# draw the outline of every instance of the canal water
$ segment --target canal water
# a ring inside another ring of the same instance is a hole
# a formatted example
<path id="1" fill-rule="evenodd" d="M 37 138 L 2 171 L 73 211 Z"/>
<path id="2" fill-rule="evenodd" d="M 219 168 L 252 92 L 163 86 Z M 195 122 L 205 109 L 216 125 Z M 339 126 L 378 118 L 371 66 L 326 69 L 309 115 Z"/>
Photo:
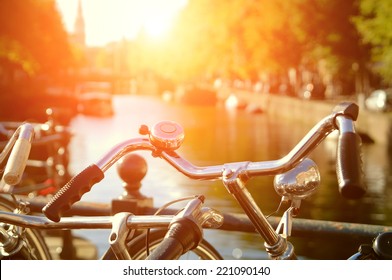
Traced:
<path id="1" fill-rule="evenodd" d="M 71 127 L 74 134 L 70 147 L 71 153 L 70 172 L 75 174 L 97 160 L 116 144 L 126 139 L 140 136 L 138 132 L 140 125 L 145 124 L 151 126 L 155 123 L 164 120 L 175 121 L 184 127 L 185 141 L 177 152 L 196 165 L 202 166 L 241 161 L 257 161 L 278 159 L 288 153 L 312 126 L 292 122 L 263 114 L 252 114 L 245 111 L 231 110 L 223 106 L 209 107 L 188 106 L 165 102 L 153 97 L 131 96 L 119 95 L 114 97 L 115 115 L 109 118 L 101 118 L 79 115 L 72 120 Z M 372 144 L 363 146 L 363 156 L 368 192 L 366 196 L 358 201 L 353 201 L 342 198 L 338 191 L 335 172 L 336 139 L 331 134 L 310 156 L 319 166 L 321 177 L 321 186 L 316 194 L 302 202 L 299 218 L 373 224 L 392 225 L 392 212 L 391 163 L 387 147 Z M 172 200 L 191 195 L 202 194 L 206 195 L 206 206 L 212 207 L 222 212 L 243 213 L 235 200 L 230 196 L 220 181 L 193 181 L 177 171 L 161 159 L 152 157 L 149 152 L 138 152 L 147 160 L 148 172 L 142 183 L 141 191 L 144 195 L 153 197 L 156 208 Z M 207 230 L 204 237 L 217 248 L 226 259 L 267 259 L 266 254 L 263 250 L 263 240 L 256 234 Z M 329 259 L 345 259 L 355 252 L 360 244 L 342 240 L 330 240 L 316 236 L 303 238 L 294 238 L 293 242 L 297 253 L 304 258 Z M 82 201 L 109 202 L 123 193 L 122 183 L 114 166 L 105 173 L 105 179 L 93 187 L 91 191 L 83 196 Z M 272 177 L 251 179 L 247 186 L 265 215 L 273 213 L 279 205 L 280 197 L 275 193 L 272 182 Z M 98 247 L 100 255 L 106 250 L 109 231 L 105 230 L 97 231 L 85 230 L 76 233 L 92 240 Z"/>

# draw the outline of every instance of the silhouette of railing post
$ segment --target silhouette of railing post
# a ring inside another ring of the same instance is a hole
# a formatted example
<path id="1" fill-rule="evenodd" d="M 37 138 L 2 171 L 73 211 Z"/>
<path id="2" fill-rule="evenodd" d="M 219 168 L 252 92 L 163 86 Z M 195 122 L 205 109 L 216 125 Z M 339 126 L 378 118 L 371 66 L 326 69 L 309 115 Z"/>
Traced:
<path id="1" fill-rule="evenodd" d="M 124 191 L 122 195 L 118 198 L 112 201 L 112 213 L 125 212 L 130 212 L 134 214 L 143 214 L 147 208 L 151 209 L 153 206 L 153 198 L 143 195 L 140 191 L 142 185 L 141 181 L 145 176 L 147 172 L 147 164 L 144 158 L 137 154 L 128 154 L 119 160 L 117 166 L 117 170 L 118 174 L 123 181 L 123 185 Z"/>

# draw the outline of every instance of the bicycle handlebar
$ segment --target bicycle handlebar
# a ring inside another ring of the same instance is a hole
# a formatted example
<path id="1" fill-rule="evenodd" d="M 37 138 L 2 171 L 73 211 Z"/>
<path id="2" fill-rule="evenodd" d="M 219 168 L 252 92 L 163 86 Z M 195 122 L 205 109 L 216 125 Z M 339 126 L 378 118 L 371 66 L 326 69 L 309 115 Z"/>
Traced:
<path id="1" fill-rule="evenodd" d="M 11 137 L 7 144 L 0 155 L 0 162 L 2 162 L 10 151 L 11 152 L 6 165 L 3 178 L 6 184 L 12 185 L 16 185 L 20 182 L 22 175 L 26 166 L 27 160 L 29 156 L 31 148 L 31 144 L 34 133 L 34 129 L 32 125 L 28 123 L 24 123 L 18 127 Z"/>
<path id="2" fill-rule="evenodd" d="M 10 153 L 5 169 L 4 178 L 4 183 L 11 185 L 15 185 L 19 183 L 23 172 L 28 162 L 28 158 L 32 147 L 42 145 L 49 145 L 58 142 L 63 139 L 63 133 L 67 131 L 63 127 L 57 128 L 60 126 L 53 127 L 53 124 L 49 123 L 38 123 L 4 122 L 0 122 L 0 133 L 7 137 L 8 140 L 0 142 L 0 149 L 2 149 L 0 156 L 0 164 L 4 161 L 9 153 Z"/>
<path id="3" fill-rule="evenodd" d="M 348 120 L 339 116 L 336 119 L 341 131 L 338 139 L 338 143 L 336 165 L 336 173 L 340 192 L 344 197 L 356 199 L 362 197 L 366 191 L 366 187 L 363 181 L 362 161 L 360 152 L 361 140 L 358 134 L 356 134 L 351 122 L 346 122 Z"/>
<path id="4" fill-rule="evenodd" d="M 35 216 L 9 212 L 10 211 L 0 211 L 0 219 L 3 223 L 7 223 L 22 227 L 45 230 L 54 229 L 59 229 L 63 230 L 68 229 L 70 230 L 75 229 L 112 229 L 113 216 L 97 216 L 93 217 L 89 216 L 77 217 L 66 217 L 62 218 L 61 222 L 54 222 L 43 216 Z M 147 229 L 153 227 L 158 227 L 167 228 L 170 223 L 173 219 L 175 215 L 162 215 L 158 216 L 154 215 L 141 215 L 143 216 L 130 215 L 127 220 L 127 227 L 135 229 Z"/>
<path id="5" fill-rule="evenodd" d="M 246 178 L 269 175 L 275 175 L 290 170 L 306 157 L 309 153 L 323 141 L 328 134 L 337 129 L 340 133 L 337 148 L 337 175 L 341 194 L 348 198 L 358 198 L 364 194 L 366 189 L 363 180 L 360 149 L 361 141 L 354 128 L 354 123 L 357 119 L 359 111 L 357 104 L 344 102 L 334 108 L 332 113 L 317 123 L 287 155 L 278 160 L 254 162 L 233 162 L 220 165 L 200 167 L 194 165 L 179 155 L 175 151 L 179 146 L 183 136 L 183 132 L 178 125 L 170 122 L 165 122 L 165 126 L 160 123 L 154 126 L 155 131 L 157 127 L 164 127 L 160 132 L 163 136 L 149 133 L 149 137 L 131 139 L 123 142 L 114 147 L 99 160 L 77 175 L 59 191 L 43 209 L 43 213 L 50 219 L 58 222 L 62 213 L 69 209 L 73 203 L 80 200 L 83 194 L 89 191 L 93 185 L 104 178 L 104 172 L 108 169 L 119 159 L 127 153 L 140 150 L 149 150 L 166 161 L 180 172 L 192 179 L 207 180 L 220 179 L 229 172 L 237 171 L 236 176 Z M 164 146 L 165 140 L 168 145 Z"/>

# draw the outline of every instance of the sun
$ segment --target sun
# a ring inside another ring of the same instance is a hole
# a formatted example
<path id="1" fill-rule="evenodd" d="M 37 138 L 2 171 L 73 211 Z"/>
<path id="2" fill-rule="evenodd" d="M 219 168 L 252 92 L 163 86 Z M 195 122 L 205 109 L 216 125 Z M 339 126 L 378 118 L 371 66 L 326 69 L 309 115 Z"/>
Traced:
<path id="1" fill-rule="evenodd" d="M 68 31 L 73 32 L 78 3 L 81 2 L 85 24 L 86 44 L 92 46 L 102 46 L 110 42 L 117 41 L 125 38 L 130 39 L 135 39 L 142 29 L 151 40 L 164 39 L 171 27 L 175 18 L 179 12 L 186 4 L 188 0 L 98 0 L 56 0 L 64 22 Z"/>
<path id="2" fill-rule="evenodd" d="M 169 20 L 165 20 L 150 18 L 149 20 L 142 23 L 144 29 L 148 37 L 155 40 L 164 39 L 168 33 L 170 29 L 171 23 Z"/>
<path id="3" fill-rule="evenodd" d="M 163 39 L 168 33 L 172 25 L 178 10 L 174 8 L 169 9 L 168 3 L 170 3 L 170 1 L 145 0 L 145 1 L 139 3 L 138 8 L 139 12 L 136 17 L 134 21 L 139 21 L 141 27 L 145 32 L 147 36 L 151 39 Z M 172 0 L 172 4 L 174 3 Z"/>
<path id="4" fill-rule="evenodd" d="M 148 37 L 149 37 L 152 39 L 163 39 L 169 30 L 170 29 L 170 25 L 166 22 L 162 22 L 153 20 L 145 23 L 144 22 L 144 27 L 146 31 Z"/>

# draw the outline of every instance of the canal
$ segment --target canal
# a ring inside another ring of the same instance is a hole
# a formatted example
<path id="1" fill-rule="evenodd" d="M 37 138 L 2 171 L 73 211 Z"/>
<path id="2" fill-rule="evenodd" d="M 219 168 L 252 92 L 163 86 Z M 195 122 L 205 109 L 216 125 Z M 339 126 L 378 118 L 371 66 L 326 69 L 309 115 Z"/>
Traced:
<path id="1" fill-rule="evenodd" d="M 126 139 L 139 136 L 138 131 L 141 124 L 151 125 L 162 120 L 176 121 L 184 127 L 185 141 L 177 152 L 196 165 L 213 165 L 236 161 L 257 161 L 278 159 L 288 153 L 312 126 L 292 122 L 263 114 L 252 114 L 245 111 L 229 110 L 223 106 L 209 107 L 186 106 L 173 103 L 165 103 L 153 97 L 129 96 L 119 95 L 114 97 L 115 116 L 108 118 L 97 118 L 79 115 L 71 121 L 71 128 L 74 134 L 71 144 L 71 157 L 70 172 L 75 174 L 97 160 L 113 146 Z M 338 191 L 335 170 L 336 139 L 331 134 L 310 156 L 319 166 L 321 177 L 321 186 L 316 194 L 302 202 L 299 218 L 386 225 L 392 225 L 392 214 L 391 161 L 387 147 L 375 144 L 363 145 L 363 160 L 368 192 L 365 197 L 357 201 L 353 201 L 342 198 Z M 212 207 L 222 212 L 242 213 L 241 209 L 219 181 L 193 181 L 181 174 L 161 159 L 152 157 L 149 152 L 139 152 L 148 163 L 148 172 L 142 183 L 142 194 L 153 197 L 156 208 L 172 200 L 191 195 L 202 194 L 206 195 L 206 206 Z M 263 250 L 263 240 L 255 234 L 210 230 L 205 232 L 205 238 L 217 248 L 226 259 L 265 259 L 267 254 Z M 305 258 L 330 259 L 344 259 L 354 253 L 359 244 L 345 240 L 331 240 L 311 236 L 304 238 L 292 238 L 297 253 Z M 280 197 L 275 193 L 272 182 L 273 177 L 251 179 L 247 186 L 265 215 L 273 213 L 279 205 Z M 83 196 L 82 200 L 110 203 L 111 199 L 116 198 L 123 192 L 121 181 L 114 166 L 107 171 L 105 179 L 93 187 L 90 193 Z M 108 231 L 103 230 L 98 232 L 81 231 L 77 233 L 90 239 L 98 246 L 101 255 L 107 246 Z"/>

